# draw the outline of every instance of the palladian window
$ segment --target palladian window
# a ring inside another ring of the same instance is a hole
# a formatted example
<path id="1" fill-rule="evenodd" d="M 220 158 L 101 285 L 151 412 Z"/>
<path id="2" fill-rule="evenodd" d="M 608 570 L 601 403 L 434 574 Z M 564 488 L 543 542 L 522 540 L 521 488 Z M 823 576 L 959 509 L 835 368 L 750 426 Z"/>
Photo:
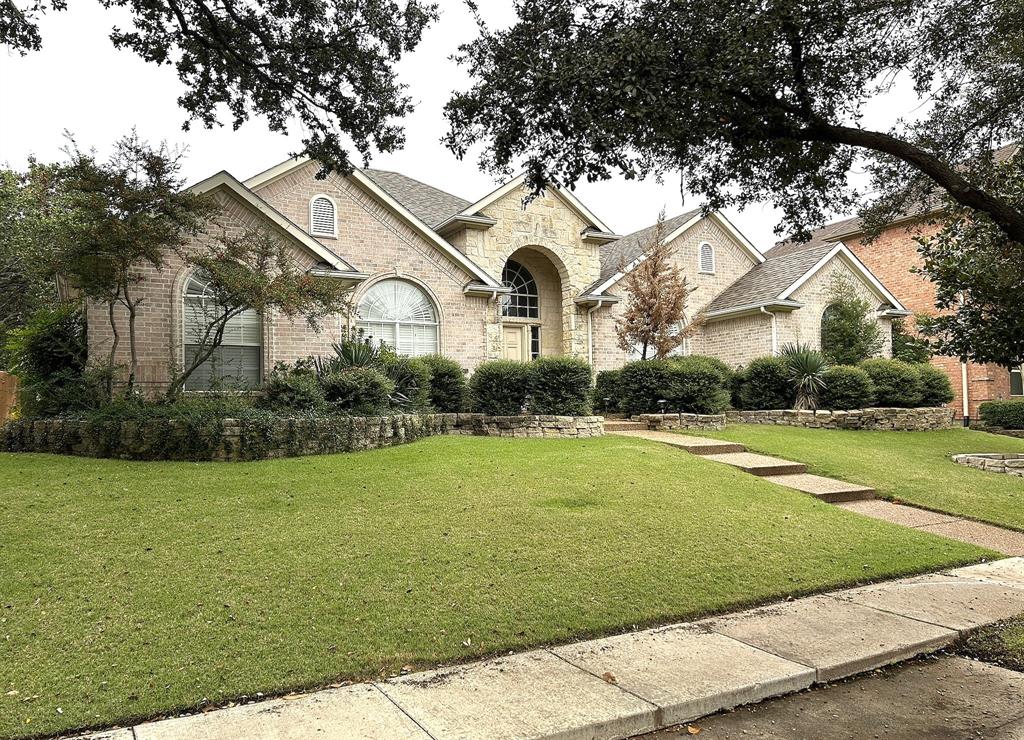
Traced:
<path id="1" fill-rule="evenodd" d="M 388 279 L 373 284 L 359 303 L 357 311 L 357 325 L 373 343 L 390 345 L 398 354 L 410 356 L 428 355 L 439 351 L 439 328 L 438 313 L 432 301 L 425 291 L 413 283 L 398 279 Z"/>
<path id="2" fill-rule="evenodd" d="M 247 309 L 228 320 L 224 331 L 223 342 L 213 353 L 186 381 L 185 390 L 208 390 L 218 388 L 246 388 L 258 385 L 261 379 L 262 339 L 262 324 L 259 314 L 253 310 Z M 208 346 L 207 331 L 220 312 L 210 290 L 208 280 L 198 273 L 187 282 L 183 298 L 183 338 L 185 367 L 189 366 L 203 346 Z"/>
<path id="3" fill-rule="evenodd" d="M 508 260 L 503 270 L 502 279 L 502 284 L 512 289 L 510 294 L 503 297 L 502 308 L 503 316 L 521 318 L 539 318 L 539 294 L 537 285 L 532 275 L 526 267 L 514 260 Z"/>

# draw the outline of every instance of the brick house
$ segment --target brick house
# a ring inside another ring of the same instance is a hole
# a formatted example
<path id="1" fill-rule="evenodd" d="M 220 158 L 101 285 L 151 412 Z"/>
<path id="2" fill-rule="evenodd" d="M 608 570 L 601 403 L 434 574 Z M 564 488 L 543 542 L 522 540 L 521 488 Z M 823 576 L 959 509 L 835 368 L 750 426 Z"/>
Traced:
<path id="1" fill-rule="evenodd" d="M 767 255 L 772 259 L 819 248 L 824 244 L 842 242 L 884 283 L 908 310 L 915 314 L 936 315 L 934 284 L 912 270 L 922 264 L 914 237 L 935 235 L 942 226 L 930 222 L 941 211 L 937 208 L 926 208 L 889 224 L 875 239 L 867 240 L 860 218 L 849 218 L 834 222 L 812 232 L 812 238 L 807 243 L 784 242 L 767 251 Z M 961 363 L 958 358 L 935 356 L 930 361 L 949 376 L 955 397 L 951 404 L 959 419 L 978 419 L 978 406 L 985 401 L 1024 396 L 1022 385 L 1022 367 L 1011 370 L 992 364 Z M 1016 155 L 1020 145 L 1012 144 L 995 151 L 993 157 L 999 162 Z M 908 329 L 913 329 L 913 316 L 907 321 Z"/>
<path id="2" fill-rule="evenodd" d="M 310 273 L 354 285 L 354 315 L 334 317 L 315 334 L 303 322 L 246 312 L 232 322 L 214 360 L 190 378 L 189 388 L 207 388 L 215 378 L 255 384 L 278 362 L 331 353 L 330 345 L 353 326 L 411 356 L 439 352 L 456 359 L 469 373 L 482 361 L 500 358 L 527 360 L 543 355 L 568 354 L 586 359 L 598 370 L 620 367 L 631 355 L 617 346 L 615 322 L 623 308 L 623 276 L 641 261 L 654 227 L 619 237 L 568 190 L 552 188 L 530 200 L 521 175 L 474 202 L 393 172 L 368 169 L 317 180 L 317 163 L 292 159 L 242 182 L 223 171 L 193 187 L 217 200 L 223 212 L 198 238 L 199 242 L 257 227 L 272 232 L 289 245 L 297 264 Z M 825 243 L 791 254 L 764 256 L 720 214 L 694 210 L 664 222 L 665 238 L 695 289 L 689 301 L 690 317 L 702 316 L 702 327 L 679 351 L 714 355 L 735 366 L 777 350 L 786 342 L 801 341 L 817 347 L 831 280 L 842 275 L 876 306 L 888 353 L 890 319 L 908 312 L 857 256 L 842 243 Z M 203 280 L 172 255 L 161 270 L 143 270 L 136 290 L 145 293 L 137 321 L 140 350 L 139 382 L 160 389 L 188 357 L 207 296 Z M 91 304 L 87 311 L 91 354 L 105 358 L 113 336 L 105 309 Z M 120 361 L 127 362 L 127 348 L 120 342 Z"/>

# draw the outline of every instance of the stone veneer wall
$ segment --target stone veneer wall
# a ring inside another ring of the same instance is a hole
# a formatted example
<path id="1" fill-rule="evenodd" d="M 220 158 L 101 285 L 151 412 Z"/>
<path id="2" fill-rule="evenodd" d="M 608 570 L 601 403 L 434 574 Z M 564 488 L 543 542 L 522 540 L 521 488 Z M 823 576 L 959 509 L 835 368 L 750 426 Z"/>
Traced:
<path id="1" fill-rule="evenodd" d="M 845 411 L 776 410 L 756 411 L 731 410 L 726 412 L 728 423 L 767 424 L 816 428 L 903 431 L 925 431 L 951 428 L 953 420 L 953 409 L 932 406 L 931 408 L 873 408 Z"/>
<path id="2" fill-rule="evenodd" d="M 194 460 L 239 461 L 366 450 L 391 446 L 441 434 L 505 437 L 543 437 L 584 438 L 602 436 L 603 417 L 541 416 L 486 416 L 482 414 L 426 414 L 377 417 L 312 417 L 275 419 L 269 423 L 251 420 L 223 419 L 218 428 L 200 432 L 201 439 L 196 439 L 196 431 L 176 420 L 159 419 L 142 422 L 99 423 L 59 419 L 11 422 L 0 429 L 0 450 L 12 452 L 35 452 L 143 460 Z"/>
<path id="3" fill-rule="evenodd" d="M 956 454 L 952 458 L 954 462 L 971 467 L 991 472 L 1003 473 L 1020 477 L 1024 477 L 1024 454 L 1016 453 L 1003 454 L 991 453 Z"/>
<path id="4" fill-rule="evenodd" d="M 726 423 L 726 414 L 707 415 L 686 413 L 677 414 L 643 414 L 634 416 L 633 420 L 646 424 L 649 430 L 680 429 L 713 430 L 720 430 L 724 428 Z"/>

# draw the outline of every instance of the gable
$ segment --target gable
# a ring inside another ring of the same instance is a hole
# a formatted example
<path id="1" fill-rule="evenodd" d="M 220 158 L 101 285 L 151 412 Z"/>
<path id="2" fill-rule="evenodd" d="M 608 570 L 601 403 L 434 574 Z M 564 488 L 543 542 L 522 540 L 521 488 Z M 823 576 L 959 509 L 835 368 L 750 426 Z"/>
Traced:
<path id="1" fill-rule="evenodd" d="M 552 187 L 545 192 L 559 199 L 580 218 L 586 228 L 605 233 L 612 233 L 611 229 L 592 212 L 569 190 L 561 187 Z M 527 174 L 523 173 L 510 180 L 481 199 L 465 207 L 458 215 L 470 217 L 484 212 L 495 203 L 512 193 L 519 192 L 525 185 Z"/>

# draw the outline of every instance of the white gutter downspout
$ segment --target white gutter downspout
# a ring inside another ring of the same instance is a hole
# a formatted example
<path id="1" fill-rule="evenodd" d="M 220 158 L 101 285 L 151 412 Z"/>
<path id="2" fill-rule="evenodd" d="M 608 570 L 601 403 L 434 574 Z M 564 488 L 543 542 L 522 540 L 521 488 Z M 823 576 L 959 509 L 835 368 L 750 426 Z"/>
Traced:
<path id="1" fill-rule="evenodd" d="M 603 299 L 598 298 L 596 304 L 587 311 L 588 350 L 588 361 L 593 372 L 594 360 L 593 336 L 592 319 L 593 313 L 604 305 Z"/>
<path id="2" fill-rule="evenodd" d="M 772 340 L 772 355 L 778 355 L 778 342 L 777 319 L 777 314 L 769 311 L 764 306 L 760 307 L 760 312 L 771 317 Z"/>
<path id="3" fill-rule="evenodd" d="M 966 362 L 961 362 L 962 397 L 963 426 L 968 427 L 970 423 L 969 412 L 969 394 L 968 371 L 968 367 Z"/>

